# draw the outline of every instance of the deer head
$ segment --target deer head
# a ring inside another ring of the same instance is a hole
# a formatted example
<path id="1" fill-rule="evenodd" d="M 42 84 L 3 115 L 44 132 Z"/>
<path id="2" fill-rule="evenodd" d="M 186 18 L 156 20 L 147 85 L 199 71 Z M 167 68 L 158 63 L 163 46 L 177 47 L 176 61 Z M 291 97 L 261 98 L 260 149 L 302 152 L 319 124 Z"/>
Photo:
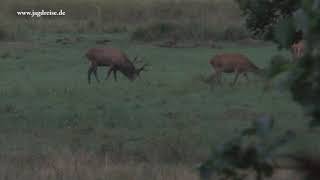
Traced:
<path id="1" fill-rule="evenodd" d="M 139 78 L 140 77 L 140 73 L 143 71 L 147 71 L 146 67 L 147 67 L 150 65 L 146 63 L 144 64 L 139 68 L 136 69 L 136 74 Z"/>
<path id="2" fill-rule="evenodd" d="M 138 56 L 136 56 L 132 62 L 133 63 L 137 63 L 142 62 L 142 60 L 138 60 Z"/>
<path id="3" fill-rule="evenodd" d="M 144 63 L 140 68 L 135 68 L 135 75 L 138 77 L 140 77 L 140 73 L 143 71 L 147 71 L 146 67 L 150 66 L 149 65 L 148 63 Z M 136 63 L 141 63 L 144 62 L 140 59 L 139 61 L 138 57 L 135 57 L 133 61 L 131 62 Z"/>
<path id="4" fill-rule="evenodd" d="M 143 71 L 147 71 L 146 67 L 149 66 L 147 63 L 144 63 L 141 67 L 137 68 L 136 68 L 138 63 L 144 62 L 143 61 L 138 59 L 138 57 L 136 57 L 131 61 L 132 63 L 132 64 L 127 70 L 123 72 L 128 78 L 128 79 L 132 81 L 136 79 L 138 76 L 140 79 L 140 73 Z"/>

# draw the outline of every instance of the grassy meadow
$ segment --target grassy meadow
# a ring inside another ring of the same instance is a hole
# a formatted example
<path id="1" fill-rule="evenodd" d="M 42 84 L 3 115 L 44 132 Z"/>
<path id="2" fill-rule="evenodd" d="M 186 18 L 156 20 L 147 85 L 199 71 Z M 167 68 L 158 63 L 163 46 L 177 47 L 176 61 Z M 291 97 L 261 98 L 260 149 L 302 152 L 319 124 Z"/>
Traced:
<path id="1" fill-rule="evenodd" d="M 0 17 L 9 19 L 0 23 L 0 122 L 0 179 L 110 179 L 114 180 L 141 179 L 191 179 L 198 179 L 195 166 L 207 158 L 212 147 L 223 142 L 244 128 L 261 115 L 266 114 L 273 116 L 276 122 L 275 135 L 291 129 L 300 136 L 280 151 L 293 152 L 306 149 L 319 150 L 319 143 L 305 143 L 317 136 L 317 132 L 307 132 L 307 124 L 309 117 L 304 114 L 302 107 L 293 101 L 288 90 L 277 90 L 263 91 L 264 80 L 250 74 L 250 82 L 241 78 L 236 87 L 229 87 L 234 75 L 224 75 L 224 86 L 212 86 L 202 81 L 202 77 L 209 76 L 213 71 L 208 62 L 215 54 L 223 52 L 238 52 L 246 55 L 261 68 L 267 67 L 272 56 L 276 54 L 290 55 L 285 51 L 279 51 L 274 44 L 268 43 L 253 44 L 227 40 L 220 37 L 228 27 L 244 28 L 238 9 L 229 1 L 174 1 L 167 1 L 162 4 L 158 1 L 90 1 L 57 1 L 57 6 L 44 1 L 8 1 L 4 1 L 8 8 L 1 11 Z M 107 68 L 101 67 L 97 70 L 102 83 L 97 83 L 93 77 L 91 85 L 87 84 L 87 72 L 89 64 L 84 55 L 87 49 L 96 46 L 116 47 L 127 53 L 130 58 L 138 56 L 151 65 L 148 71 L 141 74 L 141 79 L 131 82 L 119 73 L 117 83 L 112 76 L 106 81 Z M 132 40 L 132 33 L 138 27 L 146 27 L 146 24 L 163 22 L 163 18 L 188 21 L 188 28 L 194 22 L 198 22 L 199 12 L 201 25 L 186 34 L 185 40 L 198 40 L 211 39 L 216 41 L 220 48 L 201 46 L 193 48 L 163 48 L 155 46 L 150 42 Z M 96 11 L 88 11 L 86 15 L 74 14 L 58 19 L 52 18 L 32 19 L 10 15 L 17 6 L 26 7 L 60 7 L 59 3 L 73 12 L 87 6 L 82 4 L 95 4 Z M 73 38 L 82 37 L 77 42 L 65 44 L 57 43 L 56 40 L 64 37 Z M 187 3 L 193 3 L 207 10 L 205 14 L 195 8 L 190 8 Z M 96 45 L 97 40 L 108 39 L 112 41 L 105 45 Z M 210 28 L 215 32 L 210 36 Z M 171 3 L 172 9 L 167 9 Z M 150 17 L 146 23 L 145 17 Z"/>

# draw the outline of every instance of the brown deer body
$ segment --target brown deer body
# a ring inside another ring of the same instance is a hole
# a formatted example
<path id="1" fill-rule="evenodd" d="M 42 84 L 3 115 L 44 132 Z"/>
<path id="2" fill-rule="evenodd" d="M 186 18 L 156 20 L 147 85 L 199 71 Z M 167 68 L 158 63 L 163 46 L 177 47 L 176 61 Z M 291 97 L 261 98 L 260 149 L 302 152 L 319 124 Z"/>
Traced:
<path id="1" fill-rule="evenodd" d="M 302 40 L 298 42 L 293 44 L 291 47 L 292 56 L 294 61 L 295 61 L 300 58 L 304 55 L 305 47 L 305 45 L 303 41 Z"/>
<path id="2" fill-rule="evenodd" d="M 131 81 L 135 80 L 137 76 L 139 76 L 141 71 L 145 70 L 146 64 L 139 68 L 136 68 L 134 64 L 132 63 L 137 60 L 137 56 L 134 60 L 135 61 L 130 61 L 126 54 L 119 50 L 114 48 L 92 48 L 87 51 L 86 56 L 90 62 L 90 66 L 88 72 L 88 83 L 90 83 L 91 79 L 91 74 L 94 73 L 96 79 L 99 83 L 99 79 L 97 73 L 97 68 L 100 66 L 105 66 L 110 67 L 106 78 L 107 80 L 110 75 L 112 71 L 113 72 L 115 81 L 117 80 L 117 76 L 116 75 L 117 71 L 119 71 L 124 75 Z"/>
<path id="3" fill-rule="evenodd" d="M 224 73 L 236 73 L 233 83 L 234 86 L 240 74 L 243 74 L 247 79 L 248 81 L 248 77 L 247 73 L 249 72 L 253 72 L 255 73 L 259 71 L 260 69 L 255 65 L 245 56 L 241 54 L 237 53 L 222 53 L 224 54 L 219 54 L 213 57 L 209 62 L 212 66 L 215 71 L 212 77 L 214 79 L 216 79 L 221 85 L 221 74 Z"/>

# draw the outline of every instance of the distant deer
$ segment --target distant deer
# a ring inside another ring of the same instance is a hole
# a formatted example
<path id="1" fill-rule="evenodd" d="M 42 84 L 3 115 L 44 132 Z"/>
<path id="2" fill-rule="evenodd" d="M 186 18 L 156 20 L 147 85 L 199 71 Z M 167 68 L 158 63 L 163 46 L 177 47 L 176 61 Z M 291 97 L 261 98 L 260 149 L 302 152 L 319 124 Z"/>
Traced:
<path id="1" fill-rule="evenodd" d="M 300 58 L 304 55 L 305 47 L 305 45 L 303 41 L 302 40 L 300 41 L 295 43 L 291 46 L 292 56 L 294 61 L 295 61 Z"/>
<path id="2" fill-rule="evenodd" d="M 117 74 L 116 76 L 117 71 L 119 71 L 123 74 L 131 81 L 135 80 L 137 78 L 136 77 L 140 76 L 140 73 L 145 70 L 147 64 L 142 65 L 140 68 L 136 68 L 134 64 L 133 63 L 137 61 L 137 57 L 132 61 L 130 61 L 126 54 L 119 50 L 114 48 L 92 48 L 87 51 L 86 56 L 90 62 L 90 66 L 88 72 L 88 82 L 90 85 L 91 78 L 91 74 L 94 73 L 95 77 L 98 82 L 100 82 L 97 74 L 97 70 L 98 66 L 105 66 L 110 67 L 107 75 L 106 79 L 108 79 L 111 73 L 112 72 L 113 72 L 115 81 L 117 80 Z"/>
<path id="3" fill-rule="evenodd" d="M 258 73 L 261 69 L 255 65 L 245 56 L 241 54 L 237 53 L 225 53 L 214 56 L 209 62 L 215 71 L 213 75 L 212 76 L 213 80 L 217 80 L 221 85 L 221 74 L 224 73 L 234 73 L 236 74 L 234 80 L 232 84 L 233 86 L 235 85 L 240 74 L 243 74 L 246 78 L 249 81 L 247 73 L 250 72 Z"/>

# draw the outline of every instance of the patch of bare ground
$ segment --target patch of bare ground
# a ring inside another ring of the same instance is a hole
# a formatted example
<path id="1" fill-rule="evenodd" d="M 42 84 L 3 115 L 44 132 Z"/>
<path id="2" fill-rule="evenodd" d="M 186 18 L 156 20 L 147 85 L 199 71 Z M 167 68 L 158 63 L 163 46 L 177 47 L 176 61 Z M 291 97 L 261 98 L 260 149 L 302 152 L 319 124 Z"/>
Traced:
<path id="1" fill-rule="evenodd" d="M 224 41 L 215 41 L 211 40 L 205 41 L 177 41 L 173 39 L 169 39 L 165 40 L 159 41 L 153 43 L 153 46 L 159 47 L 170 48 L 194 48 L 201 47 L 217 49 L 223 49 L 223 48 L 228 45 L 222 45 L 220 44 Z M 236 46 L 247 47 L 261 47 L 273 45 L 271 44 L 273 43 L 251 38 L 246 38 L 244 39 L 234 41 L 230 41 L 232 43 Z M 225 42 L 230 42 L 228 41 Z"/>
<path id="2" fill-rule="evenodd" d="M 305 178 L 303 174 L 303 173 L 297 171 L 291 170 L 281 169 L 283 170 L 276 170 L 273 176 L 269 178 L 266 178 L 266 180 L 305 180 Z"/>
<path id="3" fill-rule="evenodd" d="M 76 37 L 68 37 L 58 38 L 56 39 L 56 43 L 64 45 L 71 44 L 75 44 L 80 42 L 84 40 L 84 37 L 78 36 Z M 100 42 L 105 42 L 103 41 L 102 41 Z"/>
<path id="4" fill-rule="evenodd" d="M 246 38 L 244 39 L 243 39 L 236 41 L 236 44 L 240 46 L 251 47 L 260 47 L 272 45 L 272 43 L 270 42 L 268 42 L 256 39 L 250 38 Z"/>
<path id="5" fill-rule="evenodd" d="M 230 108 L 232 109 L 228 109 L 219 115 L 219 118 L 224 119 L 242 119 L 253 120 L 258 118 L 261 114 L 262 113 L 255 112 L 248 109 L 242 108 Z"/>
<path id="6" fill-rule="evenodd" d="M 264 180 L 305 180 L 305 175 L 304 177 L 303 173 L 297 171 L 284 169 L 277 169 L 279 170 L 275 170 L 273 175 L 272 177 L 264 178 Z M 245 172 L 246 176 L 244 176 L 244 179 L 247 180 L 256 180 L 256 174 L 252 172 Z M 214 180 L 218 178 L 214 177 L 211 179 Z"/>
<path id="7" fill-rule="evenodd" d="M 1 42 L 0 40 L 0 48 L 3 49 L 17 49 L 28 50 L 33 49 L 39 46 L 35 43 L 30 41 L 5 41 Z"/>
<path id="8" fill-rule="evenodd" d="M 178 118 L 180 114 L 177 112 L 169 112 L 165 113 L 162 115 L 170 119 L 177 119 Z"/>
<path id="9" fill-rule="evenodd" d="M 170 39 L 168 40 L 159 41 L 154 43 L 153 42 L 153 46 L 167 48 L 191 48 L 204 47 L 218 49 L 222 49 L 223 47 L 217 43 L 216 43 L 213 41 L 197 41 L 199 42 L 191 41 L 175 41 Z"/>

